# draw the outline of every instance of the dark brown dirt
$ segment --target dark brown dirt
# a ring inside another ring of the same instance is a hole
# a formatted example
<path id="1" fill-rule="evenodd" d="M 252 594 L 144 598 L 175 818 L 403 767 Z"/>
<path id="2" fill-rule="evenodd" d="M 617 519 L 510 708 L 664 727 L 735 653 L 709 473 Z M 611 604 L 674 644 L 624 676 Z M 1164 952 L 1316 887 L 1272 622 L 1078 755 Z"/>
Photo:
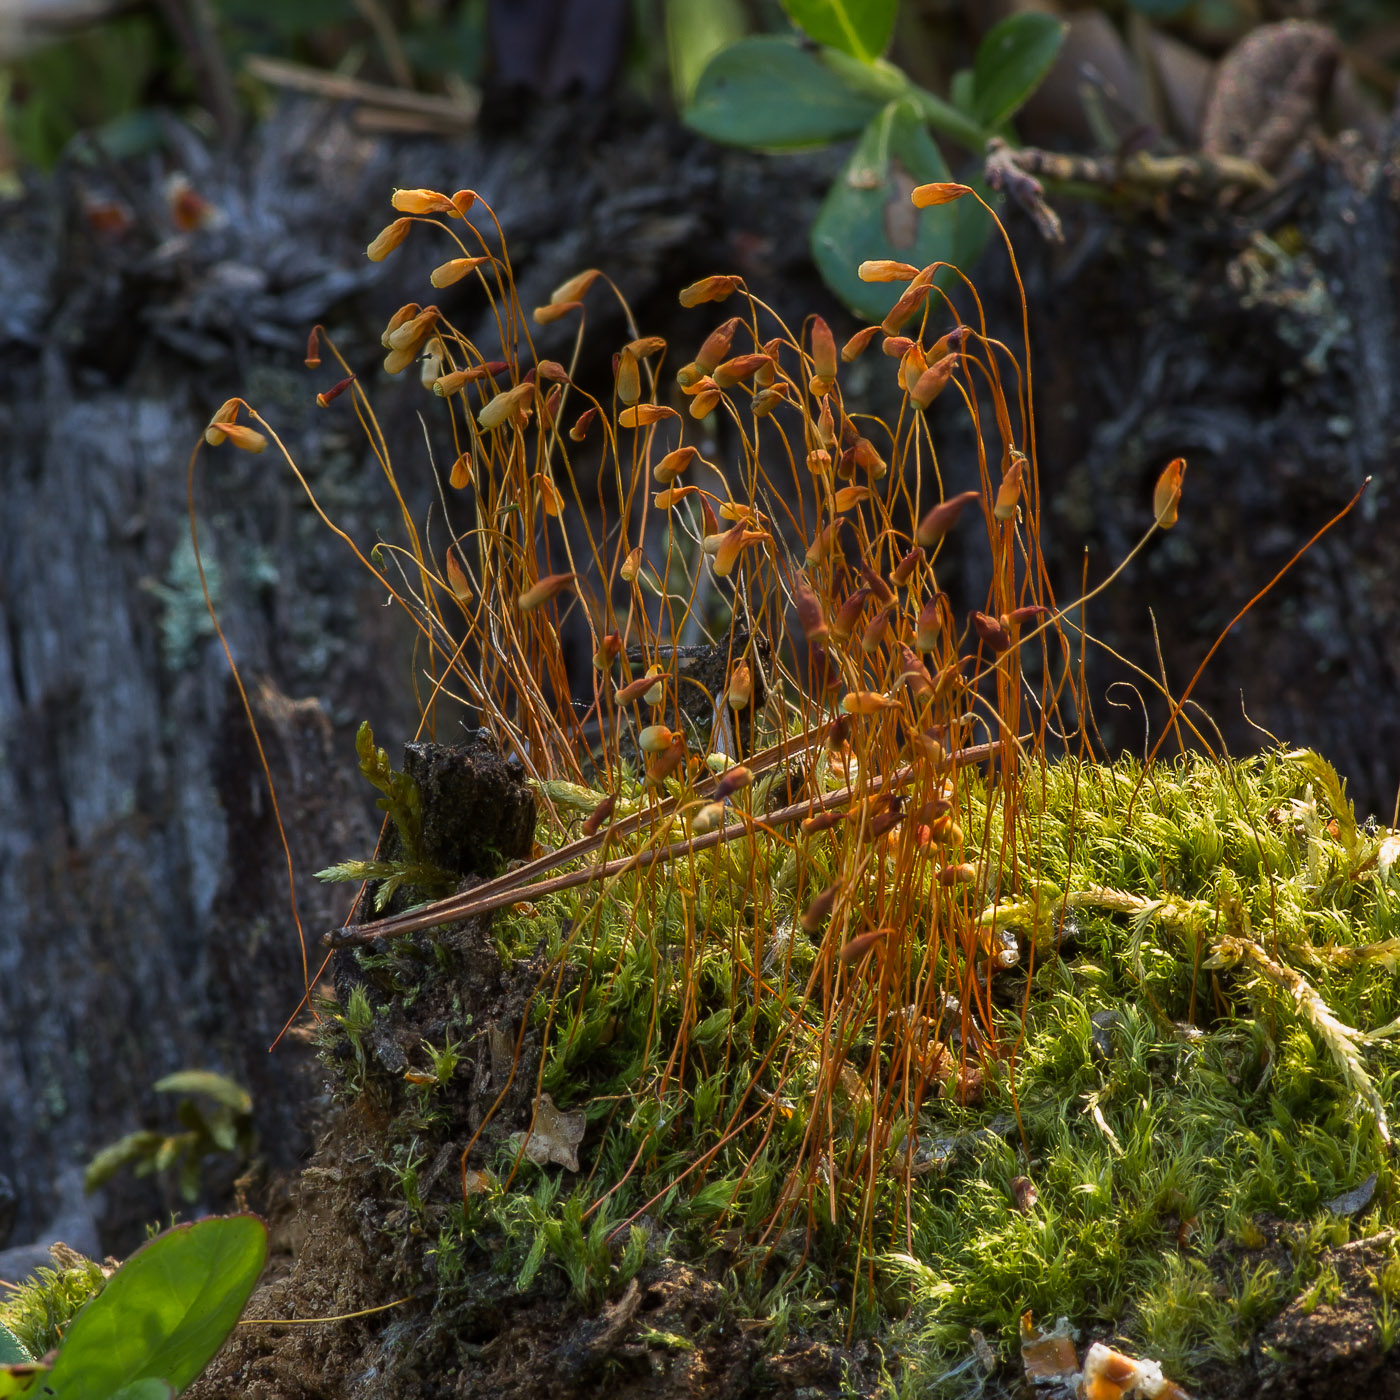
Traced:
<path id="1" fill-rule="evenodd" d="M 1289 1305 L 1258 1334 L 1249 1355 L 1236 1365 L 1211 1371 L 1196 1391 L 1203 1400 L 1334 1400 L 1339 1396 L 1364 1397 L 1368 1400 L 1396 1400 L 1400 1395 L 1400 1348 L 1385 1349 L 1377 1316 L 1383 1301 L 1376 1282 L 1393 1259 L 1390 1248 L 1395 1233 L 1390 1231 L 1324 1251 L 1316 1262 L 1319 1271 L 1335 1270 L 1337 1285 L 1315 1301 L 1306 1294 Z M 1219 1260 L 1221 1269 L 1251 1269 L 1268 1262 L 1287 1275 L 1293 1264 L 1292 1242 L 1298 1228 L 1280 1220 L 1260 1220 L 1263 1241 L 1258 1249 L 1232 1249 Z"/>

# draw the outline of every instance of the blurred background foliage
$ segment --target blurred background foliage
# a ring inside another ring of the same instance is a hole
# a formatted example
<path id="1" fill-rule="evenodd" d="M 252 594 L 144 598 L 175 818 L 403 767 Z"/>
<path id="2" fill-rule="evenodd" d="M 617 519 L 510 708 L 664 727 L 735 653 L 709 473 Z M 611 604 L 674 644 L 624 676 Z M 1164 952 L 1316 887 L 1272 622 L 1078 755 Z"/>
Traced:
<path id="1" fill-rule="evenodd" d="M 226 143 L 268 111 L 280 86 L 315 91 L 318 78 L 437 98 L 437 105 L 389 102 L 379 125 L 404 130 L 445 130 L 471 123 L 481 86 L 496 98 L 488 116 L 508 121 L 522 90 L 550 97 L 578 87 L 597 93 L 623 87 L 663 107 L 684 108 L 711 56 L 744 35 L 795 32 L 780 0 L 0 0 L 0 176 L 8 193 L 18 193 L 25 169 L 49 170 L 79 133 L 94 135 L 113 157 L 159 147 L 163 122 L 171 115 Z M 1338 31 L 1350 66 L 1383 103 L 1393 97 L 1400 60 L 1400 7 L 1395 0 L 1125 0 L 1093 6 L 1037 0 L 901 0 L 889 56 L 916 84 L 945 93 L 989 29 L 1012 12 L 1031 9 L 1069 19 L 1087 32 L 1108 25 L 1138 60 L 1156 46 L 1211 62 L 1260 23 L 1291 17 L 1324 21 Z M 325 94 L 348 96 L 348 88 L 325 85 Z M 885 0 L 849 0 L 860 7 Z"/>

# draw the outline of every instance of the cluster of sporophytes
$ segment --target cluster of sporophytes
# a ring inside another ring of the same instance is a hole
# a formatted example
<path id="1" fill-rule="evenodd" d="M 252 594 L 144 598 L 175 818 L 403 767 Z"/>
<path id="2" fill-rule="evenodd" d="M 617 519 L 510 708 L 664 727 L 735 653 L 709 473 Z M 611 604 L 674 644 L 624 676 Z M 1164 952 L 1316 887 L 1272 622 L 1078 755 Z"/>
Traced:
<path id="1" fill-rule="evenodd" d="M 1057 605 L 1043 564 L 1027 337 L 1019 358 L 989 331 L 973 286 L 955 268 L 867 262 L 860 275 L 904 285 L 889 315 L 839 347 L 819 316 L 793 328 L 734 276 L 710 276 L 680 293 L 684 307 L 739 309 L 700 327 L 694 356 L 671 376 L 664 342 L 632 326 L 600 394 L 580 368 L 586 298 L 613 284 L 593 269 L 561 285 L 533 322 L 579 322 L 571 363 L 538 358 L 498 223 L 471 191 L 401 190 L 369 257 L 383 259 L 409 235 L 447 238 L 435 288 L 471 278 L 492 310 L 497 341 L 475 346 L 437 305 L 405 304 L 384 329 L 388 373 L 416 369 L 454 436 L 440 507 L 451 536 L 432 552 L 404 506 L 400 541 L 345 542 L 418 630 L 428 732 L 446 695 L 460 700 L 529 773 L 541 810 L 534 858 L 464 892 L 327 936 L 375 960 L 406 936 L 491 910 L 502 959 L 545 968 L 511 1056 L 528 1030 L 541 1044 L 530 1126 L 507 1137 L 478 1127 L 461 1159 L 460 1204 L 439 1224 L 437 1281 L 446 1288 L 480 1265 L 486 1235 L 522 1286 L 557 1264 L 581 1297 L 605 1294 L 660 1250 L 722 1253 L 746 1314 L 770 1318 L 772 1338 L 828 1314 L 850 1329 L 896 1325 L 909 1390 L 977 1383 L 962 1366 L 976 1329 L 1009 1355 L 1025 1312 L 1131 1334 L 1184 1377 L 1209 1359 L 1235 1357 L 1347 1220 L 1305 1234 L 1294 1276 L 1264 1265 L 1216 1274 L 1222 1249 L 1248 1246 L 1260 1212 L 1303 1221 L 1376 1172 L 1358 1227 L 1369 1233 L 1394 1214 L 1388 1119 L 1397 1066 L 1383 1038 L 1395 1017 L 1400 840 L 1357 821 L 1331 768 L 1305 751 L 1236 763 L 1216 754 L 1177 701 L 1164 739 L 1192 731 L 1201 756 L 1143 764 L 1097 761 L 1077 601 Z M 991 584 L 968 614 L 940 584 L 940 549 L 955 529 L 985 537 Z M 903 399 L 892 425 L 861 414 L 842 395 L 843 366 L 883 352 Z M 965 413 L 975 426 L 977 489 L 946 494 L 929 419 Z M 352 405 L 401 504 L 404 500 L 366 389 L 341 360 L 346 376 L 318 398 Z M 415 1134 L 433 1129 L 436 1093 L 458 1064 L 449 1045 L 408 1077 Z M 211 421 L 208 438 L 259 451 L 275 433 L 237 399 Z M 360 757 L 402 828 L 413 826 L 403 785 L 368 740 Z M 1175 524 L 1184 465 L 1164 469 L 1143 538 Z M 424 1222 L 418 1137 L 392 1149 L 408 1209 Z M 374 999 L 358 994 L 341 1015 L 363 1083 Z M 977 196 L 943 183 L 914 190 L 918 207 Z"/>

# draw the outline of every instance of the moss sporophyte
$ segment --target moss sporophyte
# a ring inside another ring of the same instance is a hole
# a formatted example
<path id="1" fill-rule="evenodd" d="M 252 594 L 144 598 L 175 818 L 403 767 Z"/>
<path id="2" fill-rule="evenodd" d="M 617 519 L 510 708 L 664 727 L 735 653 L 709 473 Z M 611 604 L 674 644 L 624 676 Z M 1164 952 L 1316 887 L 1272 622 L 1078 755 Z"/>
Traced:
<path id="1" fill-rule="evenodd" d="M 412 520 L 366 386 L 319 330 L 308 358 L 341 364 L 323 402 L 359 416 L 400 508 L 377 543 L 340 537 L 416 631 L 426 734 L 451 700 L 473 714 L 526 772 L 540 810 L 533 857 L 439 899 L 454 872 L 414 869 L 415 798 L 366 734 L 360 758 L 400 831 L 399 860 L 336 868 L 429 902 L 326 935 L 360 959 L 369 989 L 326 1030 L 352 1039 L 352 1091 L 378 1076 L 403 1138 L 385 1147 L 419 1228 L 436 1221 L 434 1308 L 450 1309 L 482 1271 L 531 1285 L 546 1266 L 596 1300 L 665 1251 L 723 1255 L 736 1302 L 780 1340 L 794 1326 L 833 1325 L 887 1336 L 906 1394 L 977 1388 L 971 1338 L 1016 1356 L 1025 1313 L 1132 1339 L 1180 1378 L 1241 1353 L 1263 1321 L 1308 1284 L 1328 1204 L 1375 1173 L 1376 1189 L 1340 1228 L 1369 1234 L 1394 1221 L 1389 1115 L 1397 1074 L 1400 836 L 1356 820 L 1335 771 L 1314 752 L 1280 749 L 1240 762 L 1216 753 L 1186 706 L 1145 673 L 1140 684 L 1166 698 L 1176 759 L 1106 761 L 1083 686 L 1082 598 L 1057 600 L 1038 543 L 1042 509 L 1026 326 L 1015 351 L 992 334 L 973 286 L 956 268 L 871 261 L 861 275 L 904 286 L 884 320 L 839 345 L 820 316 L 792 326 L 733 275 L 710 276 L 680 293 L 702 320 L 693 357 L 668 376 L 666 342 L 640 333 L 612 279 L 592 268 L 526 315 L 497 218 L 473 191 L 400 190 L 371 259 L 425 236 L 448 243 L 431 285 L 475 284 L 495 338 L 479 347 L 437 305 L 401 307 L 382 336 L 389 375 L 415 367 L 448 451 L 432 538 Z M 533 991 L 509 1017 L 455 1023 L 432 1041 L 499 1071 L 478 1122 L 449 1124 L 458 1053 L 433 1050 L 395 1086 L 364 1048 L 418 989 L 391 971 L 398 949 L 444 948 L 449 928 L 494 912 L 493 946 Z M 867 416 L 843 395 L 845 367 L 880 341 L 901 398 L 892 424 Z M 1264 1214 L 1300 1223 L 1293 1273 L 1219 1266 Z M 976 488 L 946 494 L 931 424 L 954 413 L 972 420 Z M 271 439 L 321 511 L 297 464 L 255 409 L 235 400 L 210 423 L 210 437 L 255 450 Z M 602 292 L 618 298 L 631 338 L 600 365 L 584 356 L 586 308 Z M 958 598 L 940 556 L 956 532 L 986 548 L 986 596 Z M 446 1142 L 463 1143 L 451 1218 L 427 1200 L 420 1163 Z M 1144 542 L 1189 509 L 1181 461 L 1166 464 L 1144 519 Z M 536 355 L 531 325 L 578 323 L 568 363 Z M 960 184 L 916 188 L 918 209 L 979 197 Z"/>

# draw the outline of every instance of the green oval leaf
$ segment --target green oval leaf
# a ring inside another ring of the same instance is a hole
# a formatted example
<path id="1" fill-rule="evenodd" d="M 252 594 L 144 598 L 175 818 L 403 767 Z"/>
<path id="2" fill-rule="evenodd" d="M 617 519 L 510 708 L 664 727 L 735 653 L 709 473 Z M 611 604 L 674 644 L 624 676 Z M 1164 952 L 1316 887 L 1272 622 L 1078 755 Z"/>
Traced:
<path id="1" fill-rule="evenodd" d="M 166 1075 L 153 1086 L 157 1092 L 197 1093 L 205 1095 L 231 1108 L 237 1113 L 251 1113 L 252 1103 L 251 1096 L 245 1088 L 226 1076 L 211 1071 L 187 1070 Z"/>
<path id="2" fill-rule="evenodd" d="M 233 1328 L 261 1272 L 266 1257 L 267 1235 L 264 1224 L 252 1214 L 202 1220 L 173 1228 L 136 1251 L 110 1279 L 103 1290 L 72 1321 L 46 1383 L 56 1400 L 107 1400 L 132 1383 L 158 1379 L 181 1391 L 199 1375 Z M 147 1400 L 147 1391 L 133 1394 Z"/>
<path id="3" fill-rule="evenodd" d="M 792 20 L 812 39 L 868 62 L 878 58 L 890 43 L 898 0 L 783 0 L 784 7 Z"/>
<path id="4" fill-rule="evenodd" d="M 1067 28 L 1063 22 L 1047 14 L 1036 12 L 1026 12 L 1011 16 L 994 26 L 982 40 L 975 57 L 973 75 L 973 114 L 984 127 L 996 128 L 1009 119 L 1038 86 L 1054 62 Z"/>
<path id="5" fill-rule="evenodd" d="M 48 1366 L 37 1363 L 21 1363 L 0 1368 L 0 1400 L 17 1400 L 21 1397 L 39 1396 L 41 1386 L 49 1374 Z"/>
<path id="6" fill-rule="evenodd" d="M 878 112 L 880 104 L 870 95 L 854 91 L 814 55 L 788 39 L 755 36 L 727 47 L 710 60 L 696 84 L 695 97 L 683 116 L 688 125 L 713 140 L 733 145 L 778 149 L 821 144 L 855 134 Z"/>
<path id="7" fill-rule="evenodd" d="M 908 102 L 890 103 L 866 128 L 851 157 L 828 194 L 810 232 L 813 257 L 828 284 L 854 312 L 872 322 L 881 320 L 904 289 L 903 284 L 864 283 L 856 276 L 859 262 L 869 259 L 894 259 L 921 266 L 940 260 L 969 269 L 985 243 L 990 221 L 981 206 L 969 198 L 921 211 L 915 210 L 909 196 L 915 185 L 952 180 L 943 157 Z M 941 286 L 951 280 L 951 274 L 940 274 L 936 281 Z"/>
<path id="8" fill-rule="evenodd" d="M 174 1389 L 165 1381 L 155 1377 L 146 1377 L 126 1385 L 109 1397 L 109 1400 L 171 1400 L 175 1393 Z"/>
<path id="9" fill-rule="evenodd" d="M 690 101 L 701 72 L 710 58 L 726 46 L 739 40 L 747 33 L 748 23 L 740 0 L 708 0 L 703 4 L 696 4 L 691 0 L 666 0 L 665 13 L 666 40 L 673 93 L 679 106 Z"/>

